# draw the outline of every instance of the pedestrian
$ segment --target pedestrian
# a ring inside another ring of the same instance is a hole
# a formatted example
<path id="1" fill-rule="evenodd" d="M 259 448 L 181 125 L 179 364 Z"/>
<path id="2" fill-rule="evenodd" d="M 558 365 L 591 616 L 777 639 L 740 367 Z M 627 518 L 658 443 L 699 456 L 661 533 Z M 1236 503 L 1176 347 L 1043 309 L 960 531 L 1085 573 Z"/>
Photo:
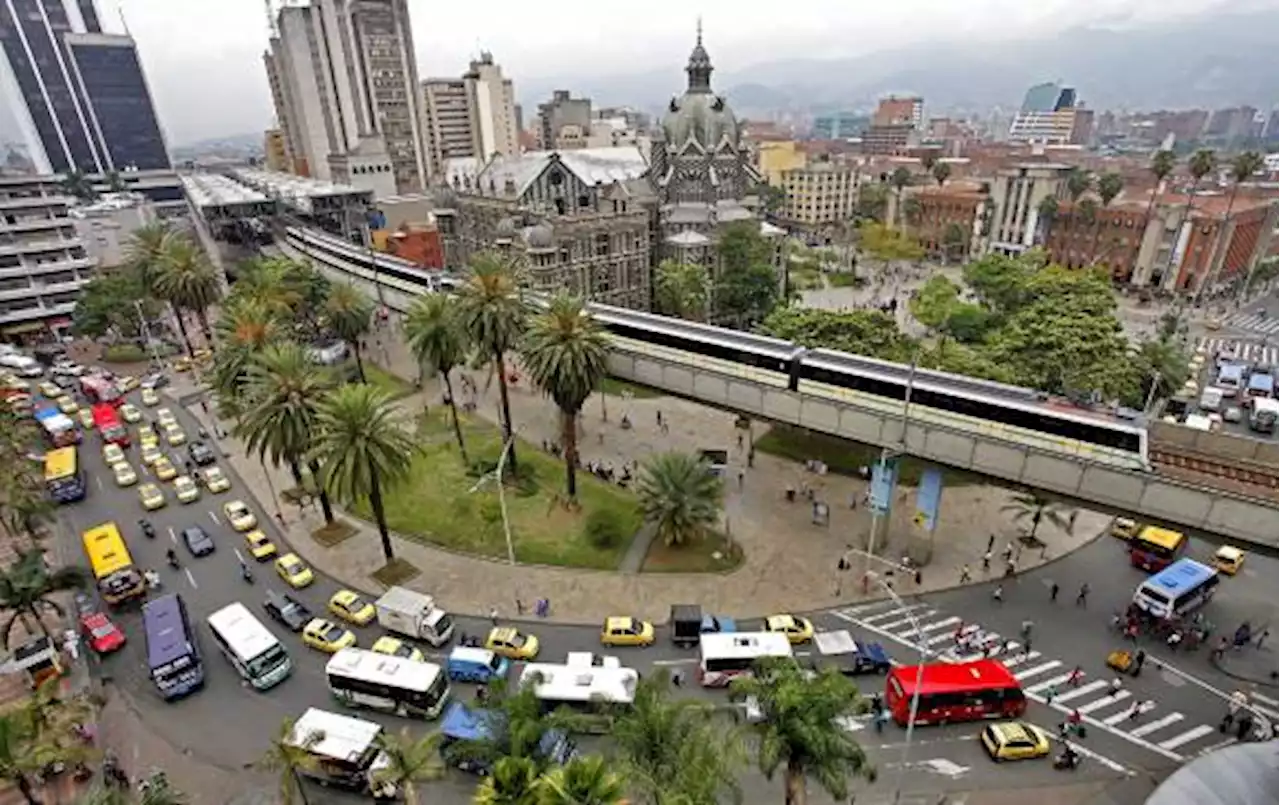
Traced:
<path id="1" fill-rule="evenodd" d="M 1134 657 L 1134 674 L 1136 675 L 1140 673 L 1145 662 L 1146 656 L 1145 651 L 1139 648 Z"/>
<path id="2" fill-rule="evenodd" d="M 986 553 L 990 553 L 993 549 L 995 538 L 996 540 L 996 535 L 993 533 L 989 535 L 988 542 L 986 548 Z"/>
<path id="3" fill-rule="evenodd" d="M 965 629 L 965 622 L 960 621 L 953 634 L 953 643 L 958 646 L 964 635 Z"/>
<path id="4" fill-rule="evenodd" d="M 1058 692 L 1056 685 L 1050 685 L 1045 692 L 1045 702 L 1047 706 L 1052 706 L 1054 698 L 1057 696 Z"/>
<path id="5" fill-rule="evenodd" d="M 661 429 L 663 425 L 663 419 L 661 410 L 660 409 L 656 411 L 656 423 L 659 427 Z"/>
<path id="6" fill-rule="evenodd" d="M 965 584 L 971 582 L 971 572 L 969 566 L 966 564 L 961 567 L 959 582 Z"/>
<path id="7" fill-rule="evenodd" d="M 992 553 L 988 550 L 984 555 L 982 561 L 982 568 L 985 573 L 989 571 L 992 557 Z"/>
<path id="8" fill-rule="evenodd" d="M 1052 582 L 1050 589 L 1050 598 L 1051 602 L 1056 602 L 1059 592 L 1059 586 L 1057 582 Z"/>
<path id="9" fill-rule="evenodd" d="M 497 607 L 491 607 L 489 615 L 493 626 L 497 627 L 499 623 L 499 615 Z"/>
<path id="10" fill-rule="evenodd" d="M 1077 665 L 1072 670 L 1067 680 L 1067 684 L 1073 687 L 1077 686 L 1083 677 L 1083 672 L 1081 666 Z"/>
<path id="11" fill-rule="evenodd" d="M 524 603 L 519 597 L 515 597 L 514 601 L 517 611 L 518 616 L 522 616 L 524 613 Z"/>
<path id="12" fill-rule="evenodd" d="M 914 581 L 917 587 L 922 584 L 922 573 L 920 569 L 916 569 L 914 575 Z"/>
<path id="13" fill-rule="evenodd" d="M 1088 582 L 1081 584 L 1075 603 L 1077 606 L 1087 608 L 1087 597 L 1090 590 Z"/>
<path id="14" fill-rule="evenodd" d="M 1109 695 L 1114 698 L 1116 696 L 1121 692 L 1123 685 L 1122 680 L 1118 677 L 1114 677 L 1110 684 Z"/>
<path id="15" fill-rule="evenodd" d="M 671 679 L 672 683 L 675 688 L 681 688 L 683 684 L 683 674 L 678 668 L 672 672 Z"/>
<path id="16" fill-rule="evenodd" d="M 992 592 L 992 597 L 995 603 L 998 605 L 1002 604 L 1003 600 L 1003 589 L 1002 585 L 997 585 Z"/>
<path id="17" fill-rule="evenodd" d="M 744 436 L 740 431 L 737 435 L 737 447 L 740 452 L 744 445 Z"/>
<path id="18" fill-rule="evenodd" d="M 737 482 L 739 491 L 742 491 L 744 487 L 745 472 L 740 469 L 737 472 Z"/>
<path id="19" fill-rule="evenodd" d="M 275 516 L 279 524 L 282 528 L 286 527 L 286 521 L 282 511 L 275 511 Z"/>
<path id="20" fill-rule="evenodd" d="M 1269 629 L 1264 629 L 1261 633 L 1256 644 L 1256 648 L 1260 651 L 1263 647 L 1264 643 L 1269 636 Z"/>

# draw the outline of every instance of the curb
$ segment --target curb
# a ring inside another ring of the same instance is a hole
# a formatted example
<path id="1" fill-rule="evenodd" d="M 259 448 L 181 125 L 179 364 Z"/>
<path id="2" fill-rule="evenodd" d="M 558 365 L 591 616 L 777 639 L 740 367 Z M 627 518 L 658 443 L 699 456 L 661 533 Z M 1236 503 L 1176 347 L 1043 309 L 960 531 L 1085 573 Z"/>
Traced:
<path id="1" fill-rule="evenodd" d="M 1210 664 L 1216 669 L 1225 675 L 1235 680 L 1249 683 L 1255 685 L 1274 689 L 1280 686 L 1277 681 L 1276 672 L 1272 671 L 1270 679 L 1263 679 L 1253 675 L 1236 672 L 1231 670 L 1220 660 L 1210 655 Z"/>

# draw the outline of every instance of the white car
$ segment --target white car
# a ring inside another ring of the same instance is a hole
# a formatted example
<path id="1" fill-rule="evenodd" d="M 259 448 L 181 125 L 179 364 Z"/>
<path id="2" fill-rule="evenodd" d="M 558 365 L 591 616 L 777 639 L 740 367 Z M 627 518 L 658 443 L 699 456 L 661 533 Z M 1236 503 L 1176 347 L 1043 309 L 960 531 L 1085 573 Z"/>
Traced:
<path id="1" fill-rule="evenodd" d="M 159 408 L 156 412 L 156 418 L 162 428 L 167 428 L 178 424 L 176 418 L 170 409 L 166 408 Z"/>

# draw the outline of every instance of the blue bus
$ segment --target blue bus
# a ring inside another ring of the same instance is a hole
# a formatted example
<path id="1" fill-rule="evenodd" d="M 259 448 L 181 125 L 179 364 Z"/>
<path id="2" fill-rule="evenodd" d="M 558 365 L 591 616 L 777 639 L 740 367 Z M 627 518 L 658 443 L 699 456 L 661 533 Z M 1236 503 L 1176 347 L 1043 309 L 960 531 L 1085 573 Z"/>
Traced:
<path id="1" fill-rule="evenodd" d="M 1133 600 L 1139 608 L 1156 618 L 1173 620 L 1182 617 L 1206 604 L 1212 598 L 1219 582 L 1219 575 L 1217 570 L 1188 558 L 1182 558 L 1142 582 L 1135 592 Z"/>
<path id="2" fill-rule="evenodd" d="M 146 646 L 148 668 L 153 683 L 166 701 L 189 695 L 204 685 L 204 672 L 196 632 L 189 619 L 186 607 L 180 595 L 175 593 L 156 598 L 143 606 L 143 628 Z"/>

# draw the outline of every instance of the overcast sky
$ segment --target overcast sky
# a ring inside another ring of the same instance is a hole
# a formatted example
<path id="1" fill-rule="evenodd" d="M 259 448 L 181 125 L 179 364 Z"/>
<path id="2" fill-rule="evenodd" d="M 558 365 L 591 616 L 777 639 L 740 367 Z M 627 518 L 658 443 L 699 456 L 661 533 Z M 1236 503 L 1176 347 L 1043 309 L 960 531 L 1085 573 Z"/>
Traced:
<path id="1" fill-rule="evenodd" d="M 560 77 L 593 71 L 600 75 L 623 74 L 671 66 L 675 92 L 683 81 L 680 71 L 691 47 L 697 14 L 704 18 L 705 42 L 717 67 L 731 69 L 762 61 L 801 56 L 851 56 L 923 40 L 1018 37 L 1082 23 L 1101 23 L 1110 26 L 1142 25 L 1177 14 L 1199 12 L 1208 7 L 1255 5 L 1247 0 L 801 0 L 789 4 L 756 0 L 653 0 L 625 4 L 610 0 L 558 0 L 548 3 L 507 0 L 472 2 L 409 0 L 420 76 L 459 75 L 480 48 L 490 50 L 519 90 L 522 77 Z M 255 132 L 269 126 L 273 116 L 261 57 L 269 34 L 264 0 L 96 0 L 106 27 L 120 30 L 120 8 L 138 45 L 170 144 L 178 145 L 209 137 Z"/>

